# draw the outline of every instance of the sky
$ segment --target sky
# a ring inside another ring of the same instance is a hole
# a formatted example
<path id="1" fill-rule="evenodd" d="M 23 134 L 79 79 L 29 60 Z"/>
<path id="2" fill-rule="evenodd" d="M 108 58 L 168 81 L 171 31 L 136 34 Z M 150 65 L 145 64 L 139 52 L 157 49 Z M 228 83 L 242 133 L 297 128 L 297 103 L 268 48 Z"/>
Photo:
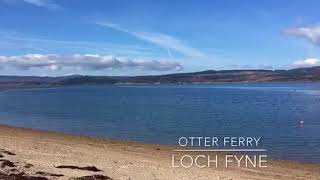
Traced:
<path id="1" fill-rule="evenodd" d="M 205 0 L 200 1 L 192 0 L 163 0 L 159 1 L 141 0 L 132 1 L 128 0 L 67 0 L 0 0 L 0 75 L 21 75 L 58 76 L 76 74 L 99 75 L 139 75 L 162 74 L 208 70 L 239 69 L 289 69 L 316 66 L 320 65 L 320 1 L 316 0 L 300 1 L 289 0 L 275 1 L 251 1 L 247 0 L 241 1 L 227 0 L 223 1 Z"/>

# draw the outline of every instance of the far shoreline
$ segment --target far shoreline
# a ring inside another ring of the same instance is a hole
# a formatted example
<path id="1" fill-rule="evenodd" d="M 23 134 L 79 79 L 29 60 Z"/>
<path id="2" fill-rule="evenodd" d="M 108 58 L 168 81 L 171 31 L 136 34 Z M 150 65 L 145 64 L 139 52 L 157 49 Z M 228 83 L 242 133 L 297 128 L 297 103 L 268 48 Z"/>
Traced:
<path id="1" fill-rule="evenodd" d="M 101 75 L 97 76 L 91 75 L 80 75 L 54 76 L 12 76 L 0 75 L 0 87 L 4 85 L 13 85 L 36 86 L 40 85 L 45 86 L 63 86 L 67 85 L 102 84 L 107 84 L 111 85 L 118 84 L 208 84 L 231 83 L 276 83 L 299 82 L 320 82 L 319 72 L 320 74 L 320 66 L 313 66 L 315 67 L 310 67 L 291 69 L 278 70 L 256 69 L 230 70 L 206 70 L 194 72 L 179 72 L 170 74 L 148 75 L 133 75 L 111 76 Z"/>

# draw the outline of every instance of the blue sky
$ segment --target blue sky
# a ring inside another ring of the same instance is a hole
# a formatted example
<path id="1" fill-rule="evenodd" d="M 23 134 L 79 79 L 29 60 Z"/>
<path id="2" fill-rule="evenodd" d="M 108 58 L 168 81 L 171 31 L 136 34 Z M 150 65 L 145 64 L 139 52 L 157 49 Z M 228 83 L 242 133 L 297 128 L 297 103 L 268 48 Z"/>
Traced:
<path id="1" fill-rule="evenodd" d="M 66 1 L 58 0 L 0 0 L 0 74 L 15 75 L 46 75 L 53 76 L 75 74 L 108 75 L 139 75 L 197 71 L 211 69 L 287 69 L 320 65 L 320 16 L 319 12 L 320 2 L 311 0 L 305 1 L 209 1 L 179 1 L 148 1 L 110 0 L 106 1 L 92 0 L 70 0 Z"/>

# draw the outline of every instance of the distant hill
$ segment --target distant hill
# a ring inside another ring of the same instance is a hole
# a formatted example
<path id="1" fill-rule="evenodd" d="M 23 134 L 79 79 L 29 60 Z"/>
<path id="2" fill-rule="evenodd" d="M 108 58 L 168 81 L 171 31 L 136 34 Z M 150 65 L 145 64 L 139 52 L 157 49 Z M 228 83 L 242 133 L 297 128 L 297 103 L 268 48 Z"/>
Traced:
<path id="1" fill-rule="evenodd" d="M 77 75 L 73 76 L 51 77 L 23 76 L 0 76 L 0 86 L 64 86 L 69 85 L 92 84 L 117 84 L 121 83 L 126 84 L 155 84 L 153 83 L 162 84 L 168 84 L 173 83 L 177 84 L 190 83 L 202 83 L 245 82 L 307 82 L 320 81 L 320 66 L 316 67 L 287 70 L 219 70 L 221 71 L 210 70 L 198 72 L 185 73 L 181 73 L 162 75 L 138 76 L 89 76 Z"/>

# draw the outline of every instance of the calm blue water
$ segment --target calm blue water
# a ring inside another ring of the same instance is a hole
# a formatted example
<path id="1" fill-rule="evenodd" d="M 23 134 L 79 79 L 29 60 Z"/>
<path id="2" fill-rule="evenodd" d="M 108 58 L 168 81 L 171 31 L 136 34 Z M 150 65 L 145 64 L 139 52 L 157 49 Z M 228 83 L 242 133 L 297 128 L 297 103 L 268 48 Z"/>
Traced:
<path id="1" fill-rule="evenodd" d="M 132 86 L 79 86 L 37 90 L 9 91 L 0 92 L 0 123 L 17 126 L 102 137 L 141 141 L 151 143 L 177 144 L 177 139 L 181 136 L 261 136 L 263 140 L 263 148 L 267 148 L 269 157 L 303 161 L 307 162 L 320 163 L 320 84 L 314 83 L 312 84 L 241 84 L 207 85 L 140 85 Z M 302 119 L 306 122 L 304 128 L 299 127 Z"/>

